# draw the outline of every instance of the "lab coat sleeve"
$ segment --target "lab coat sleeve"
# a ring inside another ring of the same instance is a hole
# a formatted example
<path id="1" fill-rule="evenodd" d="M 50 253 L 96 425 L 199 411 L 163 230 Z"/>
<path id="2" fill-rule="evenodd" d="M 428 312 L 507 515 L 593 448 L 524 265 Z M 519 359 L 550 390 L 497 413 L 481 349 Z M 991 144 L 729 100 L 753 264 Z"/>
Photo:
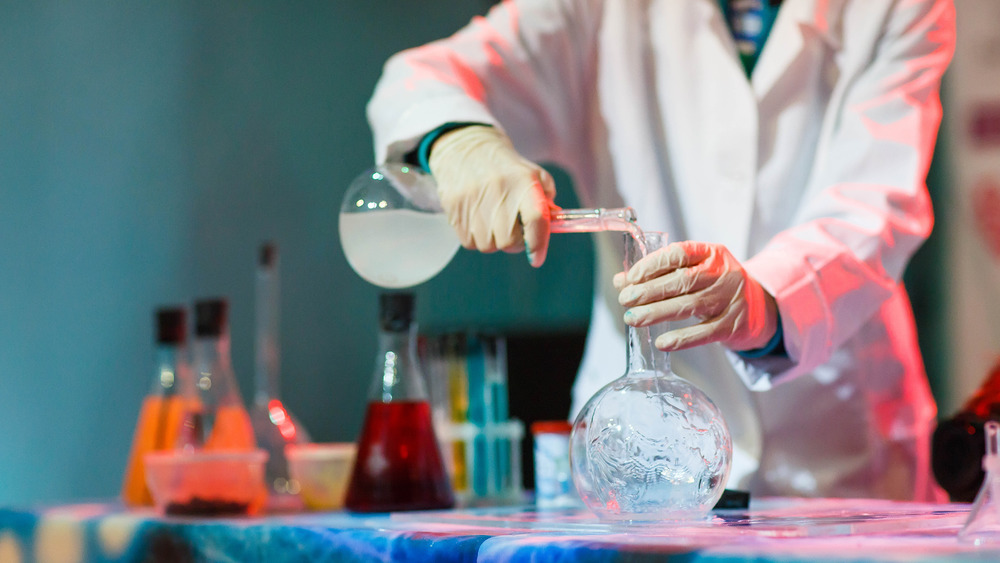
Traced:
<path id="1" fill-rule="evenodd" d="M 504 129 L 524 156 L 535 161 L 560 162 L 562 153 L 570 151 L 558 140 L 580 138 L 576 128 L 588 89 L 577 87 L 592 70 L 592 37 L 596 30 L 597 1 L 508 0 L 493 7 L 485 17 L 476 17 L 466 26 L 450 37 L 398 53 L 387 61 L 367 108 L 378 162 L 397 161 L 416 146 L 423 135 L 446 122 L 476 122 L 490 124 Z"/>
<path id="2" fill-rule="evenodd" d="M 825 361 L 875 315 L 885 300 L 895 293 L 908 260 L 932 230 L 933 214 L 925 183 L 941 117 L 939 90 L 941 77 L 953 54 L 955 35 L 952 0 L 898 0 L 888 16 L 872 57 L 839 97 L 833 96 L 834 110 L 827 118 L 830 135 L 820 139 L 814 172 L 793 227 L 779 233 L 761 251 L 746 262 L 746 269 L 775 297 L 781 315 L 788 358 L 732 359 L 746 381 L 757 390 L 811 371 Z"/>

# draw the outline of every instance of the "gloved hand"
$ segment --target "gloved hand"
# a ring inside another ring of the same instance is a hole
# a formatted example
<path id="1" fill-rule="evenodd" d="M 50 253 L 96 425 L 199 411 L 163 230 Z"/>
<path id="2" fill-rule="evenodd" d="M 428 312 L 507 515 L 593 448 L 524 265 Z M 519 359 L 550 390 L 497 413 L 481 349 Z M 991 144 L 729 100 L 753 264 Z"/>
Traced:
<path id="1" fill-rule="evenodd" d="M 776 301 L 748 273 L 724 245 L 687 241 L 670 244 L 635 263 L 628 271 L 617 274 L 612 281 L 619 292 L 619 303 L 629 308 L 624 315 L 626 324 L 637 327 L 646 326 L 661 322 L 682 320 L 691 317 L 699 318 L 703 322 L 687 327 L 678 328 L 656 336 L 655 345 L 661 350 L 674 351 L 718 341 L 734 351 L 752 350 L 765 346 L 777 331 L 778 315 Z"/>
<path id="2" fill-rule="evenodd" d="M 444 133 L 434 144 L 428 159 L 430 170 L 436 181 L 442 205 L 464 248 L 490 252 L 496 251 L 519 252 L 527 249 L 529 262 L 536 268 L 544 262 L 548 248 L 550 212 L 554 208 L 555 186 L 550 173 L 519 155 L 505 134 L 494 127 L 471 125 Z"/>

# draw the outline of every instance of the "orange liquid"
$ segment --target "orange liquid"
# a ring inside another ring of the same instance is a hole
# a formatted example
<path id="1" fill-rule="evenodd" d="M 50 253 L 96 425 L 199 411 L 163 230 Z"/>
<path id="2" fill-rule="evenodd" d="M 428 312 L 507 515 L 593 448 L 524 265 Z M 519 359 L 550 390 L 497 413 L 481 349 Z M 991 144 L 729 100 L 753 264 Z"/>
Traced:
<path id="1" fill-rule="evenodd" d="M 211 432 L 204 445 L 205 450 L 251 450 L 256 448 L 256 442 L 249 414 L 243 406 L 222 406 L 217 409 Z"/>
<path id="2" fill-rule="evenodd" d="M 170 449 L 174 446 L 184 416 L 184 401 L 179 397 L 163 397 L 152 395 L 146 397 L 143 401 L 133 437 L 131 449 L 121 491 L 122 501 L 129 506 L 149 506 L 153 504 L 153 500 L 146 484 L 143 457 L 148 452 Z"/>

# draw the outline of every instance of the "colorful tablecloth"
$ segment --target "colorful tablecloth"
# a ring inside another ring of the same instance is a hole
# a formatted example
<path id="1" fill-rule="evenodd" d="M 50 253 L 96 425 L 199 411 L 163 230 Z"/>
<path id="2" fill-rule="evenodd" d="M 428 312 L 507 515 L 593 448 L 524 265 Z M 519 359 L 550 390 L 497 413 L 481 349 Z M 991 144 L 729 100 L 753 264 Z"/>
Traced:
<path id="1" fill-rule="evenodd" d="M 968 515 L 969 505 L 952 504 L 939 505 L 851 499 L 755 499 L 749 510 L 719 511 L 706 520 L 692 523 L 626 526 L 603 523 L 584 509 L 538 510 L 531 506 L 465 509 L 427 512 L 364 515 L 336 512 L 217 519 L 162 517 L 151 511 L 127 510 L 117 503 L 82 504 L 28 509 L 0 508 L 0 563 L 40 562 L 51 563 L 150 561 L 207 561 L 272 562 L 323 561 L 566 562 L 669 561 L 695 562 L 762 561 L 881 561 L 921 563 L 943 561 L 1000 561 L 1000 547 L 966 545 L 957 535 Z"/>

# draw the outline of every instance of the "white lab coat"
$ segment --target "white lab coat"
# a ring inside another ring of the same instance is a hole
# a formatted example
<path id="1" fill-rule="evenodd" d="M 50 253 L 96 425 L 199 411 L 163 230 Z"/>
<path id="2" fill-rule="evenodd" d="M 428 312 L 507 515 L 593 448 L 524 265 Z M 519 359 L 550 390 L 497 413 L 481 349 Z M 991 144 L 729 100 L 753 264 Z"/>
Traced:
<path id="1" fill-rule="evenodd" d="M 447 121 L 487 122 L 505 130 L 525 157 L 559 165 L 570 173 L 583 206 L 632 206 L 643 229 L 666 231 L 672 240 L 690 239 L 724 244 L 777 300 L 789 359 L 745 361 L 715 344 L 672 354 L 673 370 L 697 383 L 719 404 L 732 431 L 737 452 L 729 487 L 747 488 L 759 495 L 844 496 L 928 499 L 941 497 L 929 474 L 929 437 L 937 412 L 926 380 L 908 300 L 899 281 L 908 259 L 932 229 L 932 211 L 924 183 L 940 119 L 939 82 L 953 52 L 954 18 L 952 0 L 785 0 L 752 77 L 748 82 L 716 0 L 515 0 L 502 3 L 449 38 L 395 55 L 387 64 L 368 108 L 378 161 L 400 159 L 427 132 Z M 621 268 L 620 239 L 600 235 L 596 299 L 584 359 L 573 390 L 574 412 L 604 383 L 624 374 L 624 327 L 609 278 Z"/>

